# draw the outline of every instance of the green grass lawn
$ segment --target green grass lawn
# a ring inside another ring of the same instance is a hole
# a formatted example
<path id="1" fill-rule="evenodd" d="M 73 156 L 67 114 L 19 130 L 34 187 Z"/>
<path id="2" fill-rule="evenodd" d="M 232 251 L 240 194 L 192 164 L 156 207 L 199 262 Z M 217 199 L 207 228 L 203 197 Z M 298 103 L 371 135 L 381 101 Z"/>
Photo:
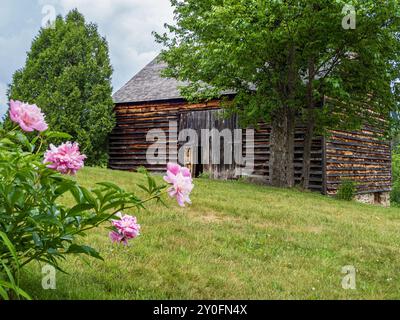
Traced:
<path id="1" fill-rule="evenodd" d="M 22 287 L 33 294 L 34 299 L 381 299 L 400 298 L 400 208 L 388 209 L 354 203 L 342 202 L 316 194 L 302 193 L 295 190 L 284 190 L 238 182 L 227 182 L 198 179 L 192 198 L 193 205 L 185 209 L 180 209 L 174 201 L 168 201 L 169 209 L 152 205 L 146 211 L 129 213 L 137 215 L 142 227 L 142 236 L 132 242 L 130 247 L 118 247 L 110 243 L 107 230 L 101 229 L 91 233 L 85 242 L 99 250 L 104 258 L 104 262 L 92 259 L 86 260 L 72 256 L 61 266 L 71 275 L 57 274 L 57 291 L 44 291 L 41 286 L 41 275 L 39 265 L 32 264 L 23 275 Z M 135 184 L 143 180 L 139 174 L 87 168 L 78 175 L 79 182 L 88 187 L 99 181 L 111 181 L 130 191 L 139 191 Z M 342 266 L 352 265 L 357 268 L 357 290 L 342 290 Z"/>

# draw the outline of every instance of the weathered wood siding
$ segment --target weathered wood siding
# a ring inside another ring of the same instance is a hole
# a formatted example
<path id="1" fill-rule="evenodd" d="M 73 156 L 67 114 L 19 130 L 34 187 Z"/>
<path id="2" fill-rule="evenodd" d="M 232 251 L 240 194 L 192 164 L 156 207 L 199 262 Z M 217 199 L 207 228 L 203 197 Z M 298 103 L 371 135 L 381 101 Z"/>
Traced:
<path id="1" fill-rule="evenodd" d="M 147 148 L 154 143 L 146 141 L 146 137 L 149 130 L 155 129 L 159 129 L 169 134 L 176 134 L 179 128 L 174 128 L 171 132 L 169 126 L 171 121 L 179 122 L 179 116 L 182 112 L 186 112 L 192 110 L 207 110 L 219 108 L 219 101 L 213 101 L 206 103 L 190 105 L 182 101 L 176 101 L 174 102 L 159 102 L 129 105 L 116 105 L 115 109 L 116 119 L 116 126 L 110 135 L 109 140 L 109 156 L 110 154 L 109 167 L 112 169 L 133 171 L 142 166 L 146 167 L 151 171 L 161 171 L 165 170 L 165 165 L 148 165 L 146 158 Z M 166 145 L 168 151 L 168 142 L 164 141 Z M 168 160 L 168 152 L 164 156 Z"/>
<path id="2" fill-rule="evenodd" d="M 271 131 L 271 127 L 264 123 L 260 123 L 255 131 L 255 144 L 254 149 L 255 169 L 253 177 L 269 180 L 270 170 L 269 163 L 271 148 L 270 139 Z M 310 184 L 310 190 L 322 192 L 324 188 L 323 173 L 323 139 L 320 137 L 316 137 L 313 141 L 312 146 L 311 161 Z M 295 177 L 295 183 L 300 185 L 303 165 L 304 137 L 304 127 L 298 125 L 295 132 L 295 153 L 294 157 Z"/>
<path id="3" fill-rule="evenodd" d="M 221 117 L 220 109 L 214 110 L 182 112 L 179 118 L 179 131 L 190 129 L 196 131 L 199 147 L 203 147 L 202 140 L 202 130 L 206 129 L 207 130 L 215 129 L 221 132 L 226 129 L 233 133 L 235 129 L 239 128 L 238 120 L 236 116 L 225 118 Z M 231 179 L 235 178 L 235 172 L 237 167 L 234 162 L 234 151 L 233 144 L 230 143 L 230 147 L 227 151 L 232 157 L 231 161 L 225 161 L 224 157 L 225 149 L 225 141 L 222 137 L 220 140 L 219 159 L 218 163 L 213 157 L 210 138 L 210 147 L 204 156 L 204 149 L 201 150 L 197 156 L 198 163 L 202 162 L 203 172 L 208 173 L 213 179 Z M 234 140 L 233 134 L 230 135 L 230 139 Z M 185 142 L 181 142 L 179 145 L 180 148 Z M 205 158 L 207 159 L 207 163 L 201 160 Z M 245 138 L 243 140 L 245 144 Z"/>
<path id="4" fill-rule="evenodd" d="M 198 131 L 198 136 L 201 137 L 200 130 L 215 128 L 221 131 L 226 128 L 233 130 L 239 127 L 237 118 L 223 119 L 217 115 L 220 106 L 218 101 L 212 101 L 208 103 L 196 104 L 188 104 L 182 101 L 170 102 L 151 103 L 131 105 L 117 105 L 115 109 L 117 124 L 109 139 L 110 158 L 109 167 L 113 169 L 133 171 L 143 166 L 154 172 L 160 172 L 165 170 L 165 164 L 155 165 L 148 165 L 146 157 L 147 149 L 153 142 L 146 141 L 147 132 L 152 129 L 159 129 L 176 137 L 181 129 L 190 128 Z M 247 154 L 254 157 L 254 171 L 251 177 L 269 181 L 270 135 L 272 130 L 268 124 L 260 123 L 255 130 L 254 141 L 254 153 Z M 320 192 L 324 191 L 323 147 L 322 138 L 316 138 L 313 142 L 312 149 L 311 174 L 310 189 Z M 302 168 L 304 141 L 304 129 L 300 126 L 296 129 L 295 142 L 295 181 L 300 184 Z M 234 178 L 236 165 L 216 165 L 211 163 L 202 168 L 214 178 Z M 246 156 L 246 150 L 247 145 L 245 131 L 243 131 L 243 156 Z M 165 160 L 169 158 L 168 141 L 163 141 L 166 145 Z M 170 121 L 176 121 L 179 125 L 174 128 L 169 128 Z M 220 160 L 223 164 L 223 153 Z"/>
<path id="5" fill-rule="evenodd" d="M 358 194 L 369 193 L 378 193 L 391 191 L 392 180 L 391 177 L 391 147 L 389 142 L 382 140 L 382 133 L 378 130 L 366 126 L 364 129 L 356 132 L 336 131 L 331 131 L 332 135 L 326 140 L 326 193 L 331 195 L 336 194 L 342 179 L 348 179 L 357 183 Z"/>
<path id="6" fill-rule="evenodd" d="M 324 152 L 323 143 L 324 139 L 321 137 L 317 137 L 312 140 L 311 158 L 310 177 L 310 182 L 309 189 L 313 191 L 324 192 Z M 305 128 L 300 126 L 296 127 L 295 142 L 295 155 L 294 159 L 295 165 L 295 183 L 300 185 L 301 181 L 303 166 L 304 138 Z"/>
<path id="7" fill-rule="evenodd" d="M 109 138 L 110 159 L 109 164 L 110 169 L 129 170 L 133 171 L 143 166 L 154 172 L 160 172 L 165 170 L 165 164 L 158 164 L 148 165 L 146 155 L 148 147 L 155 142 L 146 141 L 148 130 L 157 129 L 163 130 L 167 135 L 167 141 L 160 141 L 166 145 L 166 152 L 162 155 L 166 162 L 169 158 L 169 147 L 168 143 L 169 135 L 173 135 L 173 143 L 177 143 L 176 138 L 180 130 L 189 128 L 197 130 L 215 128 L 219 130 L 238 128 L 238 120 L 234 117 L 230 119 L 222 119 L 217 115 L 220 105 L 218 101 L 198 104 L 189 104 L 183 101 L 150 103 L 131 105 L 117 105 L 115 109 L 117 124 Z M 312 146 L 310 189 L 332 195 L 336 193 L 343 179 L 350 179 L 358 183 L 358 194 L 369 193 L 387 192 L 391 190 L 391 155 L 390 144 L 381 140 L 382 135 L 379 131 L 366 127 L 358 132 L 332 131 L 332 135 L 328 138 L 314 138 Z M 266 124 L 259 124 L 255 130 L 254 153 L 254 171 L 252 177 L 269 181 L 270 140 L 271 128 Z M 304 129 L 299 125 L 296 130 L 295 139 L 295 183 L 300 183 L 302 169 L 304 142 Z M 216 165 L 211 164 L 202 168 L 214 178 L 234 178 L 236 165 Z M 170 121 L 176 121 L 176 127 L 170 128 Z M 244 130 L 243 132 L 243 146 L 247 145 Z M 243 157 L 247 153 L 244 146 Z M 220 161 L 223 162 L 223 154 Z M 201 137 L 200 131 L 197 136 Z"/>

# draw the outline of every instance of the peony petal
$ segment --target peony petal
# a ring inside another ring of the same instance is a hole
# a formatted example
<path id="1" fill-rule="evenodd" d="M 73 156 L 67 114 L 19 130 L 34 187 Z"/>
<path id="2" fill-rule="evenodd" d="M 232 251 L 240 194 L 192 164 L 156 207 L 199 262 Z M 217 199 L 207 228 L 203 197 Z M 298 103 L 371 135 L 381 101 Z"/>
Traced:
<path id="1" fill-rule="evenodd" d="M 184 207 L 185 207 L 185 201 L 184 197 L 180 194 L 178 194 L 176 198 L 179 205 L 179 206 Z"/>
<path id="2" fill-rule="evenodd" d="M 44 131 L 48 129 L 48 126 L 45 120 L 44 114 L 42 113 L 40 108 L 35 105 L 31 105 L 18 101 L 10 100 L 10 113 L 9 111 L 11 121 L 15 123 L 19 124 L 22 130 L 27 132 L 31 132 L 35 130 L 40 131 Z"/>
<path id="3" fill-rule="evenodd" d="M 191 173 L 189 169 L 185 167 L 182 167 L 181 170 L 181 172 L 184 177 L 188 177 L 192 178 L 192 177 Z"/>
<path id="4" fill-rule="evenodd" d="M 178 175 L 181 169 L 181 166 L 177 164 L 172 163 L 168 163 L 167 168 L 167 170 L 173 174 L 174 175 Z"/>

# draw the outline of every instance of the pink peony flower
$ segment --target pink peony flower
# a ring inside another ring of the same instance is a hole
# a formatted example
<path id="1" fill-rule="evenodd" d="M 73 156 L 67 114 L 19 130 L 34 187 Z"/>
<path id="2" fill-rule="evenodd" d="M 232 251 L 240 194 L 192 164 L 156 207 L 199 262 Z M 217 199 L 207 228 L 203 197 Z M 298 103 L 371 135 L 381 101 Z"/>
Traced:
<path id="1" fill-rule="evenodd" d="M 113 231 L 109 233 L 109 237 L 112 242 L 115 243 L 122 243 L 127 244 L 127 243 L 124 239 L 123 235 L 122 235 L 117 232 Z"/>
<path id="2" fill-rule="evenodd" d="M 136 238 L 140 235 L 140 226 L 137 222 L 137 218 L 132 216 L 126 215 L 122 215 L 122 213 L 116 213 L 120 220 L 112 220 L 112 224 L 115 229 L 115 231 L 110 232 L 109 237 L 113 243 L 122 243 L 127 246 L 129 240 Z"/>
<path id="3" fill-rule="evenodd" d="M 79 145 L 76 143 L 67 142 L 57 147 L 51 144 L 49 150 L 45 154 L 44 159 L 44 163 L 49 163 L 48 168 L 56 170 L 63 174 L 68 174 L 75 175 L 77 171 L 81 169 L 84 165 L 84 161 L 86 158 L 86 156 L 81 154 L 79 150 Z"/>
<path id="4" fill-rule="evenodd" d="M 170 196 L 175 198 L 180 206 L 183 207 L 185 206 L 185 202 L 191 204 L 190 195 L 194 187 L 191 173 L 189 169 L 185 167 L 181 167 L 180 165 L 176 164 L 169 163 L 167 167 L 167 175 L 163 178 L 166 182 L 172 185 L 168 192 Z"/>
<path id="5" fill-rule="evenodd" d="M 31 105 L 18 101 L 10 100 L 10 108 L 9 115 L 10 113 L 10 118 L 14 123 L 18 123 L 22 129 L 26 132 L 31 132 L 35 130 L 41 132 L 47 130 L 48 126 L 44 119 L 44 115 L 39 108 L 35 105 Z"/>

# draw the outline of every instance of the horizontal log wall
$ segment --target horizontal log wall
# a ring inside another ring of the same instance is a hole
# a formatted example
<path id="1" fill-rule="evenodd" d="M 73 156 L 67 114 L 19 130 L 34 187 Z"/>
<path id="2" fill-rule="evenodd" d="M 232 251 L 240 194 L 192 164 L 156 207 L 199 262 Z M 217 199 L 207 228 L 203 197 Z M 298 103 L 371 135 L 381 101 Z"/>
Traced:
<path id="1" fill-rule="evenodd" d="M 317 138 L 313 140 L 312 151 L 310 189 L 332 195 L 336 193 L 343 179 L 350 179 L 358 183 L 358 194 L 391 191 L 391 155 L 390 144 L 381 140 L 381 134 L 376 130 L 366 127 L 360 132 L 332 131 L 332 135 L 328 139 Z M 165 165 L 148 165 L 146 157 L 147 148 L 153 143 L 146 141 L 146 135 L 150 129 L 161 129 L 167 134 L 178 134 L 178 127 L 169 128 L 170 121 L 175 121 L 181 125 L 185 116 L 196 111 L 215 110 L 220 109 L 219 101 L 197 104 L 188 104 L 183 101 L 170 102 L 150 103 L 138 105 L 116 105 L 115 110 L 117 124 L 109 138 L 109 150 L 110 156 L 109 167 L 113 169 L 133 171 L 144 165 L 151 171 L 159 172 L 165 170 Z M 265 124 L 260 124 L 255 131 L 255 146 L 254 150 L 255 170 L 252 177 L 269 180 L 270 139 L 271 127 Z M 300 182 L 302 168 L 304 141 L 304 129 L 299 125 L 296 130 L 295 141 L 295 176 L 296 184 Z M 225 172 L 234 170 L 232 166 L 214 167 L 210 169 L 217 176 L 226 177 Z M 218 120 L 212 119 L 219 130 L 228 122 L 230 128 L 233 124 L 226 120 Z M 165 140 L 167 151 L 164 156 L 168 161 L 168 144 Z M 242 140 L 245 145 L 245 133 Z"/>
<path id="2" fill-rule="evenodd" d="M 390 144 L 382 139 L 383 137 L 379 131 L 366 126 L 364 129 L 356 132 L 332 131 L 330 136 L 326 141 L 326 192 L 331 195 L 336 194 L 339 187 L 343 179 L 348 179 L 356 182 L 358 194 L 387 192 L 391 191 L 392 180 L 391 177 L 391 149 Z"/>
<path id="3" fill-rule="evenodd" d="M 255 168 L 254 177 L 259 178 L 267 178 L 269 181 L 269 161 L 271 150 L 270 138 L 271 132 L 271 127 L 266 124 L 259 124 L 258 128 L 255 131 L 255 146 L 254 150 Z M 324 185 L 323 176 L 323 139 L 320 137 L 316 137 L 312 143 L 311 160 L 310 183 L 309 188 L 313 191 L 323 192 Z M 295 181 L 296 184 L 300 184 L 301 180 L 303 166 L 304 134 L 305 130 L 303 126 L 297 125 L 295 133 L 295 150 L 294 159 Z"/>
<path id="4" fill-rule="evenodd" d="M 189 104 L 182 101 L 171 102 L 147 103 L 139 105 L 117 105 L 115 108 L 116 122 L 116 126 L 109 137 L 109 153 L 110 157 L 109 164 L 110 169 L 136 171 L 140 166 L 145 166 L 149 171 L 158 172 L 165 170 L 165 165 L 148 165 L 146 155 L 148 148 L 154 142 L 147 142 L 146 137 L 149 130 L 156 129 L 163 130 L 167 135 L 167 141 L 169 138 L 169 133 L 177 133 L 178 128 L 175 128 L 171 131 L 169 127 L 171 121 L 179 122 L 179 115 L 183 112 L 187 112 L 191 110 L 211 110 L 220 108 L 220 103 L 216 101 L 198 104 Z M 165 141 L 167 152 L 164 156 L 168 160 L 168 142 Z"/>
<path id="5" fill-rule="evenodd" d="M 165 165 L 148 165 L 146 157 L 147 149 L 153 142 L 146 142 L 146 135 L 150 129 L 160 129 L 167 133 L 170 132 L 169 121 L 177 121 L 181 128 L 198 126 L 210 129 L 211 123 L 202 123 L 204 119 L 209 119 L 214 127 L 221 130 L 225 127 L 231 128 L 237 120 L 218 120 L 212 112 L 201 112 L 217 110 L 221 107 L 218 101 L 212 101 L 208 103 L 196 104 L 188 104 L 181 101 L 134 105 L 116 105 L 115 110 L 117 124 L 109 139 L 109 149 L 110 156 L 109 167 L 113 169 L 134 171 L 143 166 L 154 172 L 160 172 L 165 170 Z M 254 159 L 255 168 L 252 177 L 269 181 L 270 134 L 272 129 L 266 124 L 259 124 L 255 130 L 254 154 L 250 154 Z M 315 191 L 323 192 L 324 188 L 323 173 L 323 145 L 321 137 L 313 140 L 312 150 L 310 188 Z M 296 130 L 295 141 L 295 183 L 300 183 L 302 168 L 304 141 L 304 129 L 299 125 Z M 204 168 L 215 177 L 227 178 L 233 176 L 234 166 L 213 166 Z M 172 128 L 171 134 L 178 134 L 178 128 Z M 247 147 L 245 132 L 243 132 L 243 144 Z M 166 141 L 167 152 L 164 156 L 168 161 L 168 145 Z M 194 117 L 195 120 L 188 120 L 188 117 Z M 244 147 L 243 156 L 247 153 Z M 184 122 L 190 121 L 189 126 Z"/>

